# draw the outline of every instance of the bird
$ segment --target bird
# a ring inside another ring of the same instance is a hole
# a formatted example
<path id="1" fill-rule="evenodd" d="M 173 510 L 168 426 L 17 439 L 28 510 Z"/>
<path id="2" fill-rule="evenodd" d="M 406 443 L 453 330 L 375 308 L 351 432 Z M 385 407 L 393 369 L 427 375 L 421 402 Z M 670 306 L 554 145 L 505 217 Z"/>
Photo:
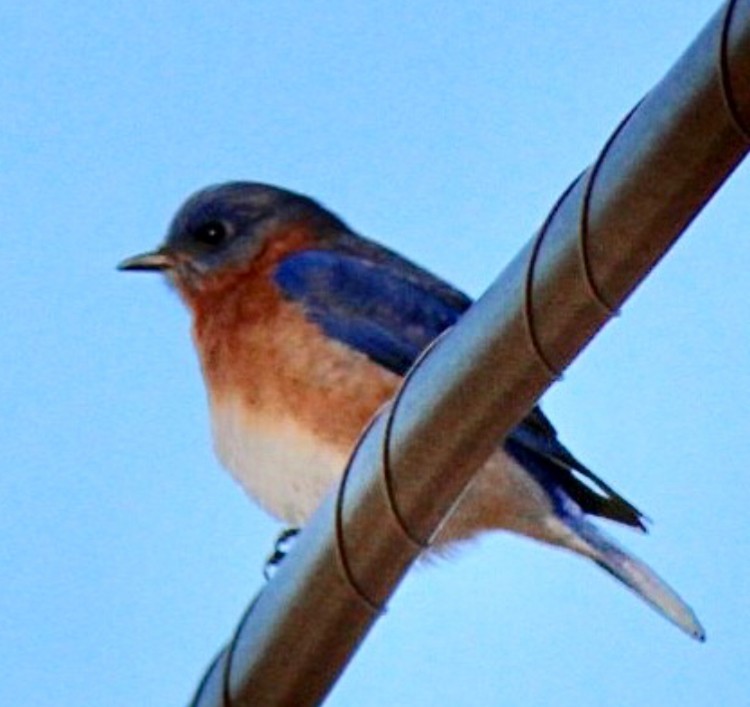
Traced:
<path id="1" fill-rule="evenodd" d="M 268 184 L 238 180 L 208 187 L 191 195 L 176 213 L 159 248 L 122 260 L 119 270 L 162 273 L 192 314 L 192 335 L 206 385 L 214 445 L 218 458 L 255 502 L 276 518 L 294 527 L 302 526 L 341 477 L 354 444 L 371 417 L 394 395 L 407 371 L 430 343 L 456 323 L 473 303 L 464 293 L 392 250 L 355 232 L 338 216 L 308 196 Z M 597 517 L 646 532 L 646 516 L 584 465 L 562 444 L 552 423 L 537 405 L 498 445 L 471 482 L 426 552 L 432 555 L 491 530 L 506 530 L 591 559 L 689 636 L 705 641 L 705 630 L 689 605 L 654 571 L 608 536 L 593 519 Z"/>

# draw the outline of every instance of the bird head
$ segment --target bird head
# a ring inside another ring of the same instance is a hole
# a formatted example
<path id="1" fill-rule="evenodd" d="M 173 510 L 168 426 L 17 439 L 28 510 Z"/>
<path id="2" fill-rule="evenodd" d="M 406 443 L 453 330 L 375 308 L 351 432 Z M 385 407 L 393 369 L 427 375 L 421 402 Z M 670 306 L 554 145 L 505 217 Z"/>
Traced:
<path id="1" fill-rule="evenodd" d="M 206 188 L 192 195 L 181 207 L 171 223 L 164 243 L 155 250 L 128 258 L 117 265 L 120 270 L 162 272 L 183 293 L 199 290 L 213 276 L 233 267 L 244 266 L 253 261 L 275 235 L 298 223 L 309 226 L 308 231 L 321 241 L 348 229 L 338 218 L 308 197 L 269 185 L 247 182 L 232 182 Z"/>

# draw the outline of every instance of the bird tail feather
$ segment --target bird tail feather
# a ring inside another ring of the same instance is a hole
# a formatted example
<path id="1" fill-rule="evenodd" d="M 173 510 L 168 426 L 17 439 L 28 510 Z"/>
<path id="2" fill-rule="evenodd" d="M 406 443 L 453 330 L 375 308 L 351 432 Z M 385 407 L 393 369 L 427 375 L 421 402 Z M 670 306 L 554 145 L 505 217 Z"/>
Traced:
<path id="1" fill-rule="evenodd" d="M 705 632 L 696 615 L 688 604 L 646 564 L 619 546 L 594 525 L 581 518 L 568 523 L 579 538 L 587 545 L 593 560 L 601 567 L 624 584 L 645 602 L 691 637 L 701 642 L 705 640 Z"/>

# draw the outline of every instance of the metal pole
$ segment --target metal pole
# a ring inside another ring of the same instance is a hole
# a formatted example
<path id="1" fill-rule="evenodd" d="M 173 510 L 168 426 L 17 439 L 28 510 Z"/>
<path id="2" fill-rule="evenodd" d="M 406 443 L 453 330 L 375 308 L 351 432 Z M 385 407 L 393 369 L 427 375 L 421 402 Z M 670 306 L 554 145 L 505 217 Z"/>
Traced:
<path id="1" fill-rule="evenodd" d="M 323 504 L 239 627 L 237 634 L 206 675 L 193 704 L 199 707 L 226 705 L 314 705 L 324 698 L 403 576 L 484 460 L 655 265 L 746 154 L 750 144 L 750 0 L 741 0 L 724 5 L 665 77 L 616 131 L 594 164 L 565 193 L 542 228 L 452 331 L 414 368 L 395 403 L 378 416 L 355 453 L 341 488 Z"/>

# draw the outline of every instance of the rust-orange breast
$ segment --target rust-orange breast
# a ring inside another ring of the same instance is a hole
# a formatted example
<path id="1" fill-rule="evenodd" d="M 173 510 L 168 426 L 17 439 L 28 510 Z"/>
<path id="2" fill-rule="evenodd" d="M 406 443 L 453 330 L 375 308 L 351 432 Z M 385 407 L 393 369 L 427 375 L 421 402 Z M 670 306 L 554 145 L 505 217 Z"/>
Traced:
<path id="1" fill-rule="evenodd" d="M 311 479 L 299 480 L 306 464 L 322 477 L 314 483 L 316 496 L 341 474 L 349 451 L 369 418 L 393 393 L 400 379 L 358 352 L 326 336 L 318 326 L 307 319 L 301 306 L 282 298 L 272 276 L 275 266 L 287 255 L 310 247 L 311 240 L 300 226 L 277 237 L 249 264 L 210 276 L 200 292 L 182 293 L 194 315 L 193 332 L 209 393 L 217 450 L 223 461 L 250 492 L 274 513 L 289 520 L 299 515 L 299 502 L 293 511 L 275 506 L 271 496 L 287 499 L 295 497 L 292 488 L 268 490 L 267 475 L 286 485 L 308 485 L 299 493 L 309 498 Z"/>

